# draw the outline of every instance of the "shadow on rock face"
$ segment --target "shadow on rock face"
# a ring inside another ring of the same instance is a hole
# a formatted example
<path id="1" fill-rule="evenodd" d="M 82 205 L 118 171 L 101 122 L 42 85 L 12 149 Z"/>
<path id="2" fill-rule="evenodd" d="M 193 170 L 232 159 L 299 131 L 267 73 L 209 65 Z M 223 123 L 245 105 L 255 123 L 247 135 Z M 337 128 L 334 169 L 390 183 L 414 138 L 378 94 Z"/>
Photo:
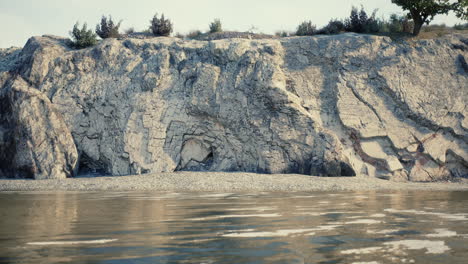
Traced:
<path id="1" fill-rule="evenodd" d="M 341 176 L 356 176 L 356 174 L 354 170 L 349 164 L 344 162 L 340 162 Z"/>
<path id="2" fill-rule="evenodd" d="M 316 159 L 317 160 L 313 160 L 310 174 L 313 176 L 337 177 L 341 177 L 343 176 L 348 177 L 357 176 L 353 168 L 347 162 L 338 160 L 328 160 L 328 161 Z"/>
<path id="3" fill-rule="evenodd" d="M 468 74 L 468 63 L 466 61 L 465 57 L 463 55 L 459 54 L 457 58 L 457 61 L 460 66 L 460 67 L 463 70 L 460 70 L 461 75 L 462 74 Z"/>
<path id="4" fill-rule="evenodd" d="M 78 175 L 89 175 L 93 174 L 100 175 L 108 175 L 107 170 L 105 166 L 106 165 L 101 162 L 97 161 L 94 160 L 84 153 L 83 152 L 80 156 L 78 168 L 79 168 L 78 173 Z"/>

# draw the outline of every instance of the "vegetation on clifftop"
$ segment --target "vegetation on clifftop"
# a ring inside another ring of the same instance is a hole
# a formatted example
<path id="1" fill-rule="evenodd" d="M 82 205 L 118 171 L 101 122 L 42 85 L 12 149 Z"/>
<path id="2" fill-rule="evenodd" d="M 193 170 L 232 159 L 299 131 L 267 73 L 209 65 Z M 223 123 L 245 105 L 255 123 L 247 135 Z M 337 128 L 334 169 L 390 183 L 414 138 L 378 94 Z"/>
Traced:
<path id="1" fill-rule="evenodd" d="M 404 10 L 409 11 L 408 17 L 411 17 L 414 23 L 413 35 L 418 35 L 423 25 L 425 24 L 429 25 L 436 15 L 441 14 L 447 14 L 450 12 L 454 12 L 459 18 L 468 19 L 468 0 L 458 0 L 457 2 L 453 2 L 448 0 L 392 0 L 392 4 L 393 3 L 399 6 Z"/>
<path id="2" fill-rule="evenodd" d="M 97 44 L 97 36 L 92 30 L 87 28 L 87 24 L 85 22 L 83 25 L 80 30 L 79 25 L 79 23 L 77 22 L 70 33 L 71 37 L 70 46 L 71 46 L 78 49 L 89 47 L 94 45 Z"/>
<path id="3" fill-rule="evenodd" d="M 96 29 L 95 31 L 97 35 L 103 39 L 108 38 L 117 38 L 120 36 L 119 32 L 120 24 L 121 26 L 121 21 L 120 21 L 116 24 L 115 24 L 110 15 L 109 18 L 102 16 L 100 24 L 96 25 Z"/>
<path id="4" fill-rule="evenodd" d="M 154 35 L 155 36 L 168 36 L 172 33 L 173 29 L 173 27 L 172 22 L 164 17 L 163 13 L 159 19 L 157 14 L 155 14 L 153 18 L 150 22 L 150 27 L 151 31 Z"/>
<path id="5" fill-rule="evenodd" d="M 222 28 L 221 20 L 219 19 L 215 19 L 209 26 L 209 32 L 212 33 L 221 32 L 223 31 Z"/>
<path id="6" fill-rule="evenodd" d="M 423 34 L 429 37 L 437 37 L 454 30 L 468 30 L 468 23 L 457 24 L 451 28 L 444 25 L 429 25 L 436 15 L 453 12 L 461 19 L 468 20 L 468 0 L 457 0 L 456 2 L 447 0 L 390 0 L 395 4 L 400 6 L 404 11 L 408 11 L 408 15 L 391 14 L 388 19 L 377 17 L 377 9 L 369 14 L 363 7 L 359 9 L 353 6 L 348 18 L 342 19 L 331 19 L 328 24 L 318 29 L 311 20 L 305 21 L 298 25 L 295 32 L 279 31 L 275 33 L 276 37 L 303 36 L 308 36 L 320 34 L 338 34 L 344 32 L 349 32 L 369 34 L 389 35 L 393 37 L 407 36 L 411 33 L 416 36 L 423 32 L 431 32 L 431 34 Z M 122 21 L 115 23 L 109 15 L 109 19 L 103 15 L 100 22 L 96 27 L 95 33 L 87 29 L 86 24 L 80 29 L 77 22 L 70 33 L 71 37 L 70 46 L 76 48 L 85 48 L 97 44 L 96 33 L 103 39 L 121 37 L 119 30 Z M 176 37 L 184 39 L 190 39 L 209 40 L 234 37 L 249 38 L 273 37 L 274 36 L 250 32 L 240 32 L 224 31 L 220 19 L 215 19 L 209 26 L 208 32 L 204 33 L 199 30 L 193 30 L 185 35 L 177 33 Z M 159 18 L 157 14 L 150 20 L 150 26 L 142 32 L 137 32 L 132 28 L 127 29 L 124 36 L 135 34 L 146 36 L 170 36 L 173 31 L 173 23 L 162 14 Z M 428 26 L 423 27 L 424 23 Z"/>
<path id="7" fill-rule="evenodd" d="M 309 21 L 304 21 L 297 27 L 296 34 L 298 36 L 306 36 L 315 35 L 316 33 L 316 26 L 311 23 L 313 22 Z"/>

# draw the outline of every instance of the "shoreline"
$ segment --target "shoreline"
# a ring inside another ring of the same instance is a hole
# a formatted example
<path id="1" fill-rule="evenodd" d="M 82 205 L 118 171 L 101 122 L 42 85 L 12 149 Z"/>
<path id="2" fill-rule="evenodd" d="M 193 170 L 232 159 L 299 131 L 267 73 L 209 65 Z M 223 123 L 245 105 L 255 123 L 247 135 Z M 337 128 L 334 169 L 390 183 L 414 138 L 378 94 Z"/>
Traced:
<path id="1" fill-rule="evenodd" d="M 321 177 L 293 174 L 261 174 L 237 172 L 230 173 L 222 172 L 176 172 L 172 173 L 154 173 L 141 175 L 88 177 L 84 176 L 59 180 L 0 179 L 0 191 L 150 191 L 173 192 L 249 192 L 253 191 L 264 192 L 296 192 L 319 191 L 361 191 L 370 190 L 405 191 L 410 190 L 433 191 L 468 191 L 468 181 L 456 182 L 433 182 L 427 183 L 417 182 L 395 182 L 369 177 L 360 176 L 354 177 Z"/>

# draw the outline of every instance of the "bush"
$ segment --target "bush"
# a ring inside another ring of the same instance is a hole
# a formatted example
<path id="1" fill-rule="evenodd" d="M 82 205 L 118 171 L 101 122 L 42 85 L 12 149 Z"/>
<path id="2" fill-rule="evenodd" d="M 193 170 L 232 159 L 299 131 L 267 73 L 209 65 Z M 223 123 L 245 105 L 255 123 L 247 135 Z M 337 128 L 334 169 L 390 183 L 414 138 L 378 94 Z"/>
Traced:
<path id="1" fill-rule="evenodd" d="M 345 31 L 345 25 L 341 20 L 335 19 L 334 20 L 330 20 L 328 24 L 326 26 L 319 30 L 318 34 L 337 34 L 341 32 Z"/>
<path id="2" fill-rule="evenodd" d="M 422 31 L 426 32 L 441 31 L 445 31 L 449 29 L 445 24 L 435 24 L 431 25 L 423 26 Z"/>
<path id="3" fill-rule="evenodd" d="M 169 19 L 165 19 L 164 14 L 161 15 L 161 18 L 158 18 L 157 13 L 150 22 L 150 28 L 153 35 L 158 36 L 168 36 L 172 33 L 173 29 L 173 25 Z"/>
<path id="4" fill-rule="evenodd" d="M 300 24 L 297 28 L 296 35 L 299 36 L 308 36 L 313 35 L 316 33 L 316 29 L 315 25 L 313 25 L 311 21 L 304 21 L 304 22 Z"/>
<path id="5" fill-rule="evenodd" d="M 387 21 L 383 19 L 378 19 L 377 22 L 378 32 L 381 33 L 390 32 L 390 22 Z"/>
<path id="6" fill-rule="evenodd" d="M 365 24 L 364 29 L 364 33 L 378 33 L 380 30 L 378 20 L 373 17 L 368 20 L 369 21 Z"/>
<path id="7" fill-rule="evenodd" d="M 453 27 L 453 29 L 458 30 L 468 30 L 468 23 L 463 23 L 465 24 L 455 24 Z"/>
<path id="8" fill-rule="evenodd" d="M 402 25 L 402 32 L 408 33 L 412 33 L 414 29 L 414 21 L 411 20 L 406 17 L 402 17 L 401 21 Z"/>
<path id="9" fill-rule="evenodd" d="M 275 36 L 280 37 L 288 37 L 290 34 L 286 31 L 277 31 L 276 33 L 275 31 Z"/>
<path id="10" fill-rule="evenodd" d="M 389 20 L 381 19 L 374 20 L 376 21 L 376 25 L 377 31 L 371 31 L 371 33 L 375 33 L 379 32 L 384 33 L 410 33 L 413 31 L 414 23 L 405 16 L 400 16 L 396 14 L 391 14 Z"/>
<path id="11" fill-rule="evenodd" d="M 367 14 L 362 6 L 360 12 L 356 7 L 352 7 L 351 13 L 349 18 L 345 20 L 345 27 L 346 31 L 350 32 L 361 33 L 377 33 L 379 30 L 379 23 L 375 17 L 376 13 L 376 9 L 369 18 Z"/>
<path id="12" fill-rule="evenodd" d="M 220 19 L 215 19 L 209 26 L 209 32 L 211 33 L 222 32 L 222 25 Z"/>
<path id="13" fill-rule="evenodd" d="M 79 27 L 78 21 L 74 26 L 72 31 L 70 32 L 71 38 L 71 46 L 79 49 L 89 47 L 94 45 L 97 44 L 97 36 L 91 29 L 87 30 L 87 25 L 85 22 L 80 30 Z"/>
<path id="14" fill-rule="evenodd" d="M 402 18 L 396 14 L 392 14 L 388 23 L 388 31 L 391 32 L 403 32 Z"/>
<path id="15" fill-rule="evenodd" d="M 96 29 L 95 31 L 97 35 L 103 39 L 108 38 L 117 38 L 120 36 L 119 32 L 120 24 L 121 26 L 121 21 L 120 21 L 116 24 L 115 24 L 110 15 L 109 18 L 102 16 L 101 21 L 101 23 L 96 25 Z"/>
<path id="16" fill-rule="evenodd" d="M 131 34 L 135 33 L 135 29 L 132 27 L 130 28 L 129 28 L 125 30 L 125 34 Z"/>
<path id="17" fill-rule="evenodd" d="M 187 38 L 192 39 L 196 39 L 202 35 L 203 33 L 199 30 L 193 30 L 195 31 L 190 31 L 186 36 Z"/>
<path id="18" fill-rule="evenodd" d="M 345 20 L 345 25 L 346 31 L 351 32 L 355 32 L 359 33 L 362 32 L 362 25 L 361 25 L 357 8 L 353 6 L 352 9 L 351 13 L 349 18 Z"/>

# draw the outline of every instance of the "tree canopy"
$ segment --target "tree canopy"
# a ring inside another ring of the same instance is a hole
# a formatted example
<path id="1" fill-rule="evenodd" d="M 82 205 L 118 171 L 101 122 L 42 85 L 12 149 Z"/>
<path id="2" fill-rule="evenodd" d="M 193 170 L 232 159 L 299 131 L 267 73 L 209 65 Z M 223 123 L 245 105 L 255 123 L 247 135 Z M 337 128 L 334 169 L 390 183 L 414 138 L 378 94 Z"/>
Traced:
<path id="1" fill-rule="evenodd" d="M 460 0 L 456 1 L 444 0 L 392 0 L 392 4 L 393 3 L 400 6 L 405 10 L 409 11 L 409 16 L 414 20 L 415 26 L 413 32 L 414 35 L 418 35 L 424 23 L 429 24 L 433 20 L 436 15 L 441 14 L 446 14 L 452 11 L 460 18 L 464 19 L 468 19 L 468 0 Z"/>

